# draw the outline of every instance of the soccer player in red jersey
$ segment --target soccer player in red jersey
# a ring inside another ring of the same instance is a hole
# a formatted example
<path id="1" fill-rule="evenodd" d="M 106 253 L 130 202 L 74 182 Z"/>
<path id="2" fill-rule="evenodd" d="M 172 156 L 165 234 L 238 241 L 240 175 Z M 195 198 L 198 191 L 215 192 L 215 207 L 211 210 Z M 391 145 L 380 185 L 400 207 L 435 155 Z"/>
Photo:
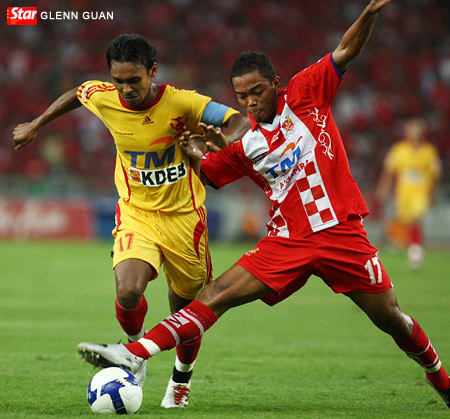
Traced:
<path id="1" fill-rule="evenodd" d="M 136 342 L 125 345 L 100 345 L 89 343 L 80 344 L 79 349 L 104 360 L 111 365 L 123 365 L 137 372 L 144 360 L 199 336 L 212 326 L 221 315 L 231 308 L 259 299 L 270 305 L 280 302 L 305 285 L 311 275 L 319 276 L 334 292 L 345 294 L 362 309 L 377 327 L 391 336 L 400 349 L 424 368 L 427 380 L 449 405 L 450 379 L 431 343 L 419 324 L 400 309 L 392 284 L 377 255 L 377 249 L 370 244 L 361 221 L 370 212 L 351 174 L 341 138 L 330 112 L 330 106 L 349 64 L 359 53 L 368 39 L 379 12 L 391 0 L 371 0 L 361 15 L 346 32 L 335 50 L 293 77 L 287 87 L 281 88 L 280 80 L 268 58 L 262 53 L 246 52 L 237 58 L 231 70 L 231 81 L 239 102 L 247 111 L 252 127 L 242 139 L 215 153 L 208 153 L 201 163 L 201 175 L 205 183 L 220 187 L 243 176 L 248 176 L 265 191 L 272 204 L 267 236 L 216 280 L 207 286 L 191 304 L 161 322 Z M 211 150 L 222 137 L 220 130 L 203 126 L 204 137 L 185 131 L 179 142 L 191 156 L 203 157 L 206 144 Z"/>

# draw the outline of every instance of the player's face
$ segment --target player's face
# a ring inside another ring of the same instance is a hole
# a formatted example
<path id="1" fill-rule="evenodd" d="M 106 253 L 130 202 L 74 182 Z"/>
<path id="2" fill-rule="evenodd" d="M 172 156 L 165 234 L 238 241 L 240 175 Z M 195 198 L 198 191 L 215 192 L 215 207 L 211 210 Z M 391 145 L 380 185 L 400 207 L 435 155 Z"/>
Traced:
<path id="1" fill-rule="evenodd" d="M 278 75 L 272 82 L 262 76 L 257 69 L 251 72 L 237 77 L 233 77 L 232 82 L 239 104 L 258 122 L 264 122 L 271 123 L 276 115 L 278 97 L 278 93 L 280 86 L 280 80 Z"/>
<path id="2" fill-rule="evenodd" d="M 408 121 L 405 127 L 405 131 L 406 137 L 411 143 L 415 145 L 419 145 L 424 138 L 426 130 L 426 126 L 424 120 L 418 119 L 413 119 Z"/>
<path id="3" fill-rule="evenodd" d="M 156 63 L 149 71 L 143 66 L 130 62 L 122 62 L 112 61 L 110 71 L 112 81 L 123 100 L 130 106 L 137 107 L 146 105 L 153 100 L 152 89 L 152 78 L 156 76 L 157 68 Z"/>

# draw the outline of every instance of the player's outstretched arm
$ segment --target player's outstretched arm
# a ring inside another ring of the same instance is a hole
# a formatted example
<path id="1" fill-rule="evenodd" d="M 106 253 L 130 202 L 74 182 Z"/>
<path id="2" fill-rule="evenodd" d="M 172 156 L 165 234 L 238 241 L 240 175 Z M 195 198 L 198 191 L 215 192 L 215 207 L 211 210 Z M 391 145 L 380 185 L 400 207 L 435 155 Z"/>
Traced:
<path id="1" fill-rule="evenodd" d="M 220 149 L 237 141 L 240 140 L 251 127 L 251 124 L 247 117 L 239 113 L 231 115 L 229 119 L 223 124 L 222 131 L 226 138 L 227 142 L 220 147 Z"/>
<path id="2" fill-rule="evenodd" d="M 81 106 L 81 104 L 77 97 L 77 93 L 78 87 L 76 87 L 63 94 L 51 104 L 48 109 L 33 121 L 20 124 L 15 127 L 13 131 L 13 145 L 16 150 L 19 150 L 31 143 L 36 137 L 38 130 L 54 119 Z"/>
<path id="3" fill-rule="evenodd" d="M 351 60 L 353 60 L 360 52 L 369 38 L 376 19 L 379 12 L 392 0 L 371 0 L 357 20 L 352 25 L 344 34 L 340 43 L 336 49 L 332 54 L 333 59 L 338 69 L 341 73 L 346 70 Z"/>
<path id="4" fill-rule="evenodd" d="M 239 113 L 237 113 L 230 116 L 226 122 L 221 127 L 215 127 L 212 125 L 207 125 L 204 123 L 199 123 L 199 128 L 202 133 L 198 138 L 203 140 L 207 147 L 207 151 L 216 152 L 241 139 L 251 127 L 250 121 L 243 115 Z"/>

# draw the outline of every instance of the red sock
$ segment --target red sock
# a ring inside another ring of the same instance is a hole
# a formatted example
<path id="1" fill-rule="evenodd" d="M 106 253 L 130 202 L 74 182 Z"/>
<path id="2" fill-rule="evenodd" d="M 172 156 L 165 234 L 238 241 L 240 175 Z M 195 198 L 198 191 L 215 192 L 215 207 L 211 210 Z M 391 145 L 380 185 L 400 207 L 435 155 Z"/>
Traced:
<path id="1" fill-rule="evenodd" d="M 116 317 L 125 333 L 130 336 L 137 335 L 142 329 L 144 323 L 144 319 L 147 312 L 148 308 L 147 302 L 143 294 L 141 300 L 137 307 L 130 309 L 126 309 L 121 306 L 116 297 L 115 303 L 116 311 Z"/>
<path id="2" fill-rule="evenodd" d="M 433 347 L 430 341 L 421 327 L 413 318 L 414 327 L 413 332 L 410 338 L 402 339 L 393 338 L 397 344 L 407 355 L 409 357 L 414 360 L 426 371 L 426 375 L 429 380 L 437 390 L 447 390 L 450 385 L 450 380 L 448 374 L 442 366 L 438 356 Z"/>
<path id="3" fill-rule="evenodd" d="M 202 336 L 199 337 L 189 342 L 182 343 L 176 347 L 177 354 L 179 361 L 185 364 L 192 364 L 196 360 L 201 344 Z"/>
<path id="4" fill-rule="evenodd" d="M 423 239 L 422 230 L 421 225 L 418 223 L 410 227 L 410 236 L 409 238 L 410 244 L 415 244 L 422 245 Z"/>
<path id="5" fill-rule="evenodd" d="M 191 303 L 176 313 L 166 318 L 151 330 L 144 335 L 143 339 L 138 342 L 127 344 L 126 347 L 133 353 L 144 358 L 148 358 L 152 355 L 149 349 L 150 345 L 146 345 L 146 340 L 150 341 L 158 347 L 161 351 L 171 349 L 181 343 L 187 342 L 199 337 L 215 323 L 217 318 L 213 311 L 209 307 L 194 299 Z"/>

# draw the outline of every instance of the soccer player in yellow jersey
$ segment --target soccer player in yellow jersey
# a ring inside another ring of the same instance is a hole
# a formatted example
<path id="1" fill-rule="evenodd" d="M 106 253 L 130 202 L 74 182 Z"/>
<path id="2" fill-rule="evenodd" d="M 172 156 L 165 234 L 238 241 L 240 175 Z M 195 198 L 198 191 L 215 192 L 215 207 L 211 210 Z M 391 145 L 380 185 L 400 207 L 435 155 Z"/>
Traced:
<path id="1" fill-rule="evenodd" d="M 39 129 L 52 120 L 83 105 L 102 120 L 113 136 L 117 152 L 115 174 L 115 182 L 119 196 L 116 212 L 116 226 L 114 230 L 113 265 L 116 283 L 116 317 L 131 342 L 145 335 L 144 318 L 147 312 L 147 304 L 144 294 L 147 284 L 158 276 L 159 267 L 163 265 L 169 289 L 169 305 L 173 314 L 192 301 L 212 279 L 212 269 L 207 240 L 206 211 L 204 206 L 205 190 L 196 174 L 189 158 L 179 147 L 178 140 L 185 128 L 195 129 L 200 123 L 225 128 L 230 143 L 240 138 L 250 127 L 248 120 L 238 112 L 194 91 L 179 90 L 169 85 L 152 83 L 158 69 L 155 47 L 145 38 L 138 35 L 122 35 L 112 41 L 107 51 L 107 59 L 112 82 L 88 81 L 62 95 L 41 115 L 30 122 L 18 125 L 13 131 L 13 142 L 15 149 L 19 150 L 33 141 Z M 167 407 L 187 406 L 192 370 L 200 347 L 201 339 L 178 345 L 174 370 L 161 406 Z M 137 375 L 142 385 L 145 379 L 145 366 Z M 96 359 L 95 364 L 102 366 L 102 359 Z"/>
<path id="2" fill-rule="evenodd" d="M 400 232 L 400 241 L 404 240 L 408 246 L 408 260 L 411 267 L 416 268 L 421 266 L 424 258 L 423 245 L 422 220 L 434 198 L 437 181 L 440 175 L 441 167 L 438 153 L 434 145 L 425 139 L 426 125 L 421 118 L 414 118 L 407 121 L 405 128 L 405 138 L 393 145 L 386 157 L 377 192 L 378 196 L 382 202 L 386 202 L 392 185 L 395 181 L 395 219 L 390 225 L 391 234 L 395 237 L 395 231 Z"/>

